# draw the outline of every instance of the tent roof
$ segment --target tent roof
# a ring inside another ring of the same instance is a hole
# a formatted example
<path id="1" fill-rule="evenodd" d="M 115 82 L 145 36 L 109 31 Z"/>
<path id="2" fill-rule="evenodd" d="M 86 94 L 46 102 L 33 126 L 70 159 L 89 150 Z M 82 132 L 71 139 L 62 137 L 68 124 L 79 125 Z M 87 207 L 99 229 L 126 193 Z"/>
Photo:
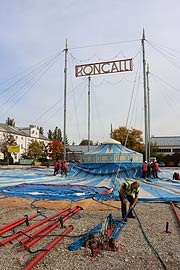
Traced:
<path id="1" fill-rule="evenodd" d="M 111 139 L 108 140 L 102 143 L 102 144 L 106 145 L 104 144 L 122 144 L 120 142 L 111 138 Z"/>

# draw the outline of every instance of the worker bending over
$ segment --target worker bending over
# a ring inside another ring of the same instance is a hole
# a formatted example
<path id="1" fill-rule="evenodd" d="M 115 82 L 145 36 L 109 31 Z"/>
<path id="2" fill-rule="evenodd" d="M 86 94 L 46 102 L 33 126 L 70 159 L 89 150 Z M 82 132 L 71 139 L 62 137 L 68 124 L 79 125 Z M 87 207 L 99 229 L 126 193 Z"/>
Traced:
<path id="1" fill-rule="evenodd" d="M 137 202 L 139 193 L 139 183 L 138 181 L 132 182 L 133 181 L 128 181 L 121 184 L 118 190 L 119 194 L 119 197 L 121 201 L 121 206 L 122 216 L 123 220 L 125 218 L 127 214 L 126 210 L 127 202 L 129 201 L 130 204 L 129 207 L 130 210 L 127 217 L 130 218 L 135 218 L 135 217 L 132 212 L 132 210 L 135 206 Z M 135 195 L 133 198 L 133 194 Z"/>

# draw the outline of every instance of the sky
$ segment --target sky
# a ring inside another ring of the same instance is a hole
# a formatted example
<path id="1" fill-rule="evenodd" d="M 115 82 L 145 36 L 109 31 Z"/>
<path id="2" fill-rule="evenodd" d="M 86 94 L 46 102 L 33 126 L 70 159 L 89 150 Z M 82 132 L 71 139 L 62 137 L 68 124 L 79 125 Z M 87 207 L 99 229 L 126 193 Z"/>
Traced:
<path id="1" fill-rule="evenodd" d="M 64 51 L 67 38 L 68 49 L 67 64 L 67 84 L 66 131 L 69 142 L 79 144 L 81 140 L 88 138 L 88 77 L 75 77 L 75 65 L 131 58 L 133 59 L 133 71 L 120 73 L 91 76 L 90 91 L 90 138 L 94 143 L 105 141 L 110 137 L 111 125 L 113 129 L 125 126 L 130 129 L 134 128 L 142 130 L 144 135 L 144 94 L 143 83 L 142 50 L 141 42 L 143 29 L 145 30 L 145 57 L 150 69 L 149 77 L 150 109 L 150 124 L 152 136 L 180 136 L 180 129 L 178 120 L 180 116 L 180 49 L 179 18 L 180 4 L 179 0 L 153 0 L 149 1 L 139 0 L 90 0 L 59 0 L 0 0 L 0 34 L 1 38 L 0 49 L 0 122 L 4 124 L 8 117 L 13 118 L 17 127 L 25 127 L 31 124 L 43 127 L 45 137 L 49 129 L 53 130 L 57 125 L 64 133 L 64 77 L 65 55 Z"/>

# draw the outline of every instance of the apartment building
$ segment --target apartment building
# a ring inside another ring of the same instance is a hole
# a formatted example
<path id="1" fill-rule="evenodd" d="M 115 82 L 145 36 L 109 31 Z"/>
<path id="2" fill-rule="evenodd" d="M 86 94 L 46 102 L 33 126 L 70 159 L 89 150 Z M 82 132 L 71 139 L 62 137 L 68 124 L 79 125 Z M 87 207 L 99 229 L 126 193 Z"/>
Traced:
<path id="1" fill-rule="evenodd" d="M 45 145 L 47 145 L 49 141 L 49 139 L 45 136 L 39 133 L 39 129 L 35 126 L 25 127 L 22 128 L 9 126 L 10 125 L 0 123 L 0 142 L 4 139 L 4 135 L 8 134 L 13 136 L 16 141 L 16 142 L 19 147 L 19 152 L 15 153 L 11 153 L 11 154 L 13 158 L 14 162 L 18 162 L 21 157 L 23 153 L 25 153 L 28 148 L 28 146 L 31 142 L 32 140 L 36 140 L 39 142 L 44 142 Z"/>

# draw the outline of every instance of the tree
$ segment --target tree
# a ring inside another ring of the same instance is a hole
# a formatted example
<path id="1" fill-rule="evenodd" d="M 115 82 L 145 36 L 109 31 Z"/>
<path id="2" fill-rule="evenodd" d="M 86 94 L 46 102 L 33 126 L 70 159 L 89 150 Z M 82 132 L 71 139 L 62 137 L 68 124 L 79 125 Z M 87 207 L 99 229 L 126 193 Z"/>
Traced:
<path id="1" fill-rule="evenodd" d="M 82 139 L 82 140 L 79 145 L 88 145 L 88 139 Z M 90 145 L 93 145 L 93 141 L 91 139 L 90 141 Z"/>
<path id="2" fill-rule="evenodd" d="M 10 126 L 15 127 L 15 122 L 13 118 L 12 120 L 9 116 L 6 121 L 6 124 Z"/>
<path id="3" fill-rule="evenodd" d="M 48 151 L 49 155 L 48 153 L 49 157 L 51 157 L 53 159 L 63 159 L 64 148 L 64 144 L 58 140 L 54 140 L 48 143 Z"/>
<path id="4" fill-rule="evenodd" d="M 11 153 L 8 152 L 8 146 L 13 146 L 17 145 L 17 143 L 14 137 L 10 134 L 4 134 L 0 144 L 0 150 L 4 155 L 4 160 L 11 164 L 12 162 L 13 164 L 13 160 L 11 156 Z"/>
<path id="5" fill-rule="evenodd" d="M 42 136 L 44 133 L 44 128 L 42 127 L 38 127 L 39 131 L 39 132 Z"/>
<path id="6" fill-rule="evenodd" d="M 142 135 L 142 131 L 133 128 L 128 130 L 126 127 L 119 127 L 119 128 L 114 130 L 112 133 L 112 138 L 122 143 L 122 145 L 126 145 L 126 147 L 131 149 L 135 151 L 143 153 L 144 151 L 144 145 Z"/>
<path id="7" fill-rule="evenodd" d="M 61 142 L 62 142 L 62 134 L 61 129 L 56 126 L 54 130 L 55 131 L 49 130 L 48 133 L 48 138 L 51 140 L 57 140 Z"/>
<path id="8" fill-rule="evenodd" d="M 33 159 L 33 162 L 37 161 L 38 158 L 42 157 L 43 151 L 42 146 L 41 142 L 40 144 L 37 140 L 32 140 L 28 147 L 27 154 L 29 157 Z"/>
<path id="9" fill-rule="evenodd" d="M 53 133 L 50 129 L 48 132 L 48 138 L 49 140 L 53 140 Z"/>
<path id="10" fill-rule="evenodd" d="M 156 143 L 151 142 L 150 144 L 150 148 L 151 152 L 150 150 L 151 154 L 151 157 L 157 157 L 158 153 L 158 147 Z"/>
<path id="11" fill-rule="evenodd" d="M 62 134 L 61 129 L 56 126 L 53 133 L 53 140 L 57 140 L 61 142 L 62 142 Z"/>

